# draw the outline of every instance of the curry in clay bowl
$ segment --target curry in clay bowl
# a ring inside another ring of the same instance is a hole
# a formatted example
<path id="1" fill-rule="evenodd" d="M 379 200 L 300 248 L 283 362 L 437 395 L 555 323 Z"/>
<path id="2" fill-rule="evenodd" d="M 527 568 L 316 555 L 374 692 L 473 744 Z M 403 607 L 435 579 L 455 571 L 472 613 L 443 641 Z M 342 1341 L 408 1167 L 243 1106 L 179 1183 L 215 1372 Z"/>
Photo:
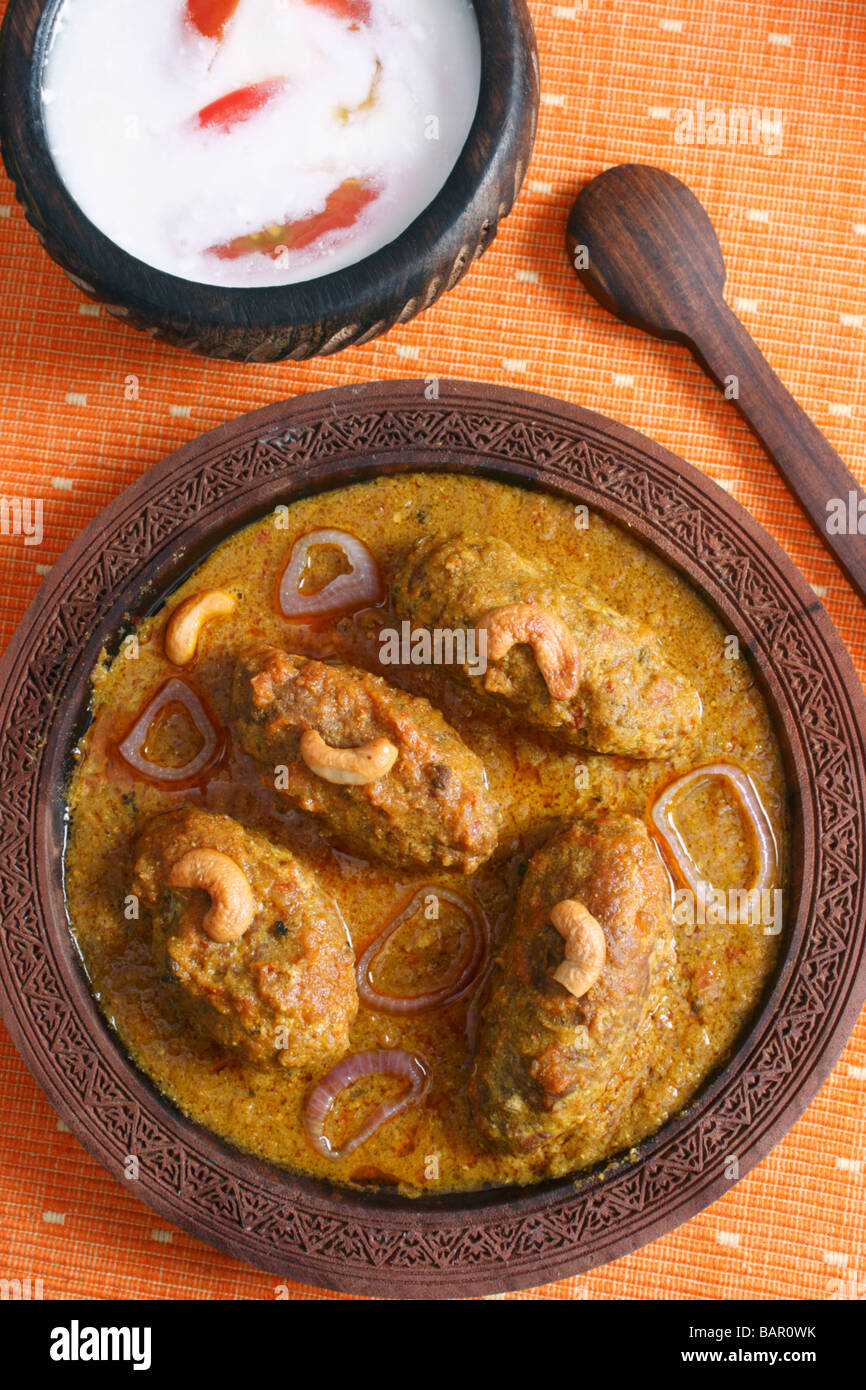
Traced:
<path id="1" fill-rule="evenodd" d="M 533 1286 L 624 1254 L 702 1209 L 765 1154 L 808 1103 L 839 1053 L 863 998 L 864 694 L 821 604 L 777 546 L 733 500 L 691 467 L 625 427 L 549 399 L 487 386 L 401 382 L 306 396 L 230 422 L 153 469 L 91 525 L 50 575 L 3 662 L 4 1013 L 16 1043 L 65 1121 L 105 1165 L 166 1218 L 248 1262 L 329 1288 L 410 1298 L 465 1296 Z"/>

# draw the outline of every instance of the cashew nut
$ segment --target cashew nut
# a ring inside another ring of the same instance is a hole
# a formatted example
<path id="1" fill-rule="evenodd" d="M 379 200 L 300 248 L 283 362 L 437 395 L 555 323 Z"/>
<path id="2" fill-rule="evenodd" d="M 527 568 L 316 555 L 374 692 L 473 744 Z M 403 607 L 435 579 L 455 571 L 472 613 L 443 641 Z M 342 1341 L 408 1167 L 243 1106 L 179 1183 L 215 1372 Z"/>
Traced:
<path id="1" fill-rule="evenodd" d="M 529 643 L 533 648 L 536 661 L 552 698 L 556 700 L 568 700 L 574 696 L 579 686 L 581 665 L 578 647 L 574 636 L 562 620 L 545 608 L 533 604 L 519 603 L 493 609 L 483 614 L 478 624 L 478 631 L 486 631 L 488 653 L 494 661 L 502 660 L 515 644 Z"/>
<path id="2" fill-rule="evenodd" d="M 211 906 L 203 920 L 203 930 L 213 942 L 226 943 L 242 937 L 251 925 L 256 913 L 256 903 L 248 878 L 234 860 L 219 851 L 202 848 L 188 851 L 172 866 L 168 879 L 168 885 L 173 888 L 192 888 L 204 890 L 211 897 Z"/>
<path id="3" fill-rule="evenodd" d="M 301 756 L 306 765 L 314 774 L 331 783 L 341 785 L 367 785 L 375 782 L 389 773 L 398 757 L 398 748 L 386 738 L 378 738 L 361 747 L 342 749 L 331 748 L 316 731 L 308 730 L 301 735 L 300 746 Z"/>
<path id="4" fill-rule="evenodd" d="M 165 654 L 172 663 L 178 666 L 184 666 L 190 663 L 195 655 L 201 629 L 205 622 L 216 617 L 228 617 L 235 611 L 236 600 L 230 593 L 220 590 L 206 590 L 193 595 L 181 602 L 172 613 L 165 630 L 164 643 Z"/>
<path id="5" fill-rule="evenodd" d="M 550 920 L 566 942 L 565 958 L 554 974 L 554 979 L 576 998 L 580 998 L 590 990 L 600 977 L 606 958 L 606 942 L 602 927 L 579 900 L 565 900 L 558 903 L 551 909 Z"/>

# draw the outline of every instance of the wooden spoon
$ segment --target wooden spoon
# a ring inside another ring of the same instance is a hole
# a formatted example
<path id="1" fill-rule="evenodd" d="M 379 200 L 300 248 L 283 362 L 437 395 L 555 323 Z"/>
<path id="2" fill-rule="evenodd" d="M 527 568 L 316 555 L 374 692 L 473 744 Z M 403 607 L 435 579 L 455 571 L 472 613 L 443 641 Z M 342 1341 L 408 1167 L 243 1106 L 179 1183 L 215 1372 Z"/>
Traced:
<path id="1" fill-rule="evenodd" d="M 710 378 L 734 402 L 801 503 L 806 514 L 862 598 L 866 601 L 866 498 L 854 476 L 773 371 L 755 342 L 722 297 L 727 272 L 718 238 L 706 211 L 688 187 L 669 173 L 648 165 L 632 164 L 613 167 L 592 180 L 575 199 L 568 227 L 568 250 L 581 282 L 604 307 L 627 323 L 660 338 L 686 344 Z"/>

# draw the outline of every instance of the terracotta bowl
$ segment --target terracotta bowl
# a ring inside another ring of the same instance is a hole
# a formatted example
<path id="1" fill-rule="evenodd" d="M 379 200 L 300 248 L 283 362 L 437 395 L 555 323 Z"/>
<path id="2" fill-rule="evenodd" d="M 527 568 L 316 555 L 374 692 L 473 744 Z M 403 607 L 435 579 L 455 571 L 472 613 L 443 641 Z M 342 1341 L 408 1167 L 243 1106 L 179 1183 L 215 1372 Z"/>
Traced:
<path id="1" fill-rule="evenodd" d="M 209 356 L 242 361 L 300 360 L 364 343 L 421 312 L 452 288 L 490 244 L 520 191 L 533 146 L 539 101 L 539 73 L 534 31 L 525 0 L 474 0 L 482 41 L 481 93 L 474 123 L 455 167 L 438 196 L 396 240 L 357 264 L 303 284 L 280 287 L 227 289 L 190 282 L 151 268 L 113 243 L 90 222 L 63 185 L 48 150 L 42 116 L 41 74 L 52 31 L 62 0 L 9 0 L 0 37 L 0 150 L 20 202 L 48 252 L 87 295 L 105 304 L 110 312 L 161 340 Z"/>
<path id="2" fill-rule="evenodd" d="M 122 1183 L 126 1154 L 140 1155 L 140 1177 L 132 1189 L 164 1217 L 227 1252 L 282 1276 L 353 1292 L 423 1299 L 482 1294 L 537 1285 L 622 1255 L 676 1226 L 730 1188 L 729 1159 L 735 1154 L 741 1176 L 768 1152 L 809 1103 L 842 1049 L 866 994 L 866 743 L 866 701 L 847 653 L 821 604 L 782 550 L 736 502 L 698 471 L 625 426 L 547 398 L 475 384 L 444 383 L 439 400 L 427 401 L 422 381 L 311 394 L 243 417 L 201 438 L 151 470 L 89 526 L 47 577 L 0 667 L 0 857 L 3 895 L 0 988 L 6 1025 L 35 1076 L 72 1131 Z M 416 1200 L 351 1191 L 294 1176 L 246 1156 L 182 1117 L 131 1064 L 91 997 L 68 930 L 63 898 L 64 796 L 72 748 L 87 723 L 88 675 L 104 642 L 117 650 L 127 616 L 153 611 L 173 585 L 229 534 L 284 502 L 372 476 L 409 470 L 470 472 L 563 495 L 627 526 L 697 586 L 751 655 L 778 729 L 790 792 L 793 873 L 784 951 L 761 1008 L 730 1062 L 690 1107 L 639 1148 L 638 1156 L 583 1180 Z"/>

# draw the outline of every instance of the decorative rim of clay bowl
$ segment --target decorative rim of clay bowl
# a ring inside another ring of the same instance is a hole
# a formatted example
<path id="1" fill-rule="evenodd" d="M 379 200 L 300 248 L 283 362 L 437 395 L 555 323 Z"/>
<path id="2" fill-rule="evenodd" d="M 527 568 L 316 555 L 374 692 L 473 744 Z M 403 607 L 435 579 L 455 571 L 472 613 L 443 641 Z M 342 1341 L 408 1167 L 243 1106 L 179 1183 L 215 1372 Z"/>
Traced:
<path id="1" fill-rule="evenodd" d="M 866 994 L 866 700 L 847 652 L 824 609 L 790 559 L 750 515 L 707 477 L 658 445 L 616 422 L 550 398 L 480 384 L 443 382 L 437 400 L 427 400 L 423 381 L 365 385 L 308 395 L 243 416 L 193 442 L 146 473 L 89 525 L 50 572 L 3 659 L 0 704 L 0 857 L 4 897 L 0 983 L 4 1018 L 18 1049 L 71 1131 L 122 1182 L 126 1155 L 137 1153 L 141 1170 L 133 1190 L 165 1218 L 221 1250 L 285 1277 L 355 1293 L 420 1299 L 480 1295 L 542 1284 L 614 1259 L 671 1230 L 730 1188 L 725 1166 L 736 1156 L 740 1176 L 761 1160 L 804 1110 L 842 1050 Z M 282 503 L 387 472 L 464 471 L 543 490 L 586 505 L 636 534 L 696 586 L 739 637 L 763 686 L 783 749 L 790 800 L 792 879 L 784 950 L 763 1002 L 728 1063 L 689 1107 L 626 1158 L 584 1178 L 418 1199 L 356 1191 L 293 1175 L 245 1155 L 183 1117 L 136 1069 L 96 1008 L 69 931 L 63 898 L 64 796 L 74 746 L 87 722 L 88 676 L 104 643 L 116 651 L 129 617 L 149 612 L 224 537 Z"/>
<path id="2" fill-rule="evenodd" d="M 482 70 L 479 104 L 468 138 L 443 188 L 410 226 L 389 244 L 350 267 L 299 284 L 273 287 L 231 288 L 195 283 L 152 268 L 117 246 L 90 221 L 66 189 L 49 153 L 42 116 L 41 75 L 53 26 L 63 0 L 10 0 L 0 34 L 0 151 L 19 200 L 45 248 L 81 290 L 117 316 L 158 339 L 204 355 L 242 361 L 300 360 L 368 342 L 398 323 L 406 323 L 452 288 L 493 241 L 500 221 L 508 215 L 520 190 L 533 148 L 540 96 L 540 80 L 535 34 L 525 0 L 472 0 L 481 34 Z"/>

